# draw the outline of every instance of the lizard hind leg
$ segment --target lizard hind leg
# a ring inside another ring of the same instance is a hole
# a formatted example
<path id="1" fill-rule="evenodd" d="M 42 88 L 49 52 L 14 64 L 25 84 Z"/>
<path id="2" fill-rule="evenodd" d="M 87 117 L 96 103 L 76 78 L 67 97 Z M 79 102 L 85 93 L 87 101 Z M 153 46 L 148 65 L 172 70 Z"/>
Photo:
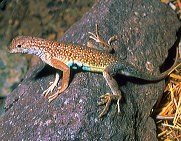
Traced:
<path id="1" fill-rule="evenodd" d="M 114 49 L 111 47 L 111 42 L 115 41 L 116 39 L 117 41 L 117 36 L 115 36 L 111 37 L 108 41 L 108 43 L 105 42 L 101 37 L 98 32 L 98 26 L 96 23 L 96 30 L 95 34 L 91 32 L 87 32 L 90 34 L 89 38 L 90 38 L 96 41 L 96 42 L 101 44 L 104 51 L 105 50 L 106 52 L 110 52 Z M 94 48 L 98 49 L 92 45 L 88 47 Z"/>
<path id="2" fill-rule="evenodd" d="M 101 99 L 106 99 L 103 101 L 98 103 L 98 105 L 104 105 L 104 104 L 106 105 L 103 110 L 99 116 L 100 118 L 101 116 L 102 118 L 103 114 L 104 116 L 109 107 L 111 103 L 111 101 L 115 100 L 117 101 L 118 111 L 119 114 L 120 110 L 120 106 L 119 104 L 122 97 L 121 90 L 120 92 L 119 87 L 117 83 L 114 79 L 109 73 L 110 70 L 111 72 L 112 67 L 108 67 L 110 66 L 106 67 L 104 71 L 103 70 L 103 75 L 106 80 L 106 81 L 110 88 L 113 94 L 107 93 L 104 95 L 100 96 Z"/>

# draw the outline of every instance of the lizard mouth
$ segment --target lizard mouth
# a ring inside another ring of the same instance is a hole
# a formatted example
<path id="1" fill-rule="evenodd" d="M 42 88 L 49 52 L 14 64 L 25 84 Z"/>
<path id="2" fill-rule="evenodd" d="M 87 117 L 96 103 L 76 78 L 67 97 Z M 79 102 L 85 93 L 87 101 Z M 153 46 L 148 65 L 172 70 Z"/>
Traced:
<path id="1" fill-rule="evenodd" d="M 8 51 L 10 53 L 17 53 L 18 51 L 17 50 L 13 48 L 9 48 Z"/>
<path id="2" fill-rule="evenodd" d="M 14 53 L 13 49 L 8 49 L 9 54 L 10 53 Z"/>
<path id="3" fill-rule="evenodd" d="M 20 50 L 12 48 L 9 48 L 8 51 L 10 53 L 16 53 L 21 52 Z M 22 52 L 22 53 L 23 53 L 24 52 Z"/>

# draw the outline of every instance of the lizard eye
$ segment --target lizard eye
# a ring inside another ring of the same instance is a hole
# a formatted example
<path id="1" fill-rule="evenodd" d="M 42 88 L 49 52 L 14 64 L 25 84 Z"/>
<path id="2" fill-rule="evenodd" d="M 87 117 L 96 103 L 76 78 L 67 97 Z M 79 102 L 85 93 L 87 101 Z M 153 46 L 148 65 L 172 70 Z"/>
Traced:
<path id="1" fill-rule="evenodd" d="M 21 48 L 21 45 L 19 44 L 15 47 L 20 48 Z"/>

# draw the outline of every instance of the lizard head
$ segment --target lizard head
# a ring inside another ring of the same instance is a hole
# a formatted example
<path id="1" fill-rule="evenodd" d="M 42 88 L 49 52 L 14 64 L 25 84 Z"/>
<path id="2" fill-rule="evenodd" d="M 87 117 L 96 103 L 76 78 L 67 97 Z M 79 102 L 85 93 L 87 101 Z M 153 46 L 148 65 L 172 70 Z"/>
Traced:
<path id="1" fill-rule="evenodd" d="M 36 42 L 36 40 L 40 38 L 29 37 L 31 36 L 17 36 L 17 37 L 13 39 L 10 45 L 9 52 L 12 53 L 22 53 L 33 54 L 37 55 L 41 53 L 40 50 L 41 52 L 40 45 L 39 47 L 37 43 Z M 35 42 L 36 43 L 36 47 L 35 44 Z M 40 39 L 39 41 L 41 41 Z"/>

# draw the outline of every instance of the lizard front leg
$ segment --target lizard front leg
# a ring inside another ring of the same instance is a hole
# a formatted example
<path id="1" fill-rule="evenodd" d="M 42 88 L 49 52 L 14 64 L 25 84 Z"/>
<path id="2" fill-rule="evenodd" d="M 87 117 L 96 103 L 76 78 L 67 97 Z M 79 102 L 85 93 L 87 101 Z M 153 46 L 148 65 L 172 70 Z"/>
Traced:
<path id="1" fill-rule="evenodd" d="M 50 65 L 57 69 L 58 69 L 62 71 L 63 71 L 62 86 L 58 88 L 58 91 L 54 94 L 50 96 L 48 96 L 48 101 L 51 102 L 53 100 L 67 88 L 69 83 L 70 73 L 70 69 L 67 65 L 60 61 L 56 59 L 50 59 Z M 55 81 L 56 81 L 57 84 L 59 82 L 57 81 L 59 80 L 55 79 L 54 83 L 46 90 L 52 89 L 52 85 L 56 86 Z"/>
<path id="2" fill-rule="evenodd" d="M 106 104 L 105 108 L 103 110 L 99 116 L 100 117 L 102 117 L 104 114 L 105 116 L 105 114 L 108 109 L 110 105 L 112 100 L 117 100 L 118 112 L 118 113 L 120 112 L 120 108 L 119 104 L 121 97 L 122 99 L 121 90 L 120 92 L 119 87 L 117 83 L 114 78 L 110 75 L 112 71 L 113 70 L 115 69 L 109 66 L 108 66 L 104 69 L 103 74 L 103 75 L 112 92 L 112 94 L 108 93 L 107 93 L 104 95 L 100 96 L 101 99 L 106 99 L 103 101 L 98 103 L 98 105 L 101 105 Z"/>

